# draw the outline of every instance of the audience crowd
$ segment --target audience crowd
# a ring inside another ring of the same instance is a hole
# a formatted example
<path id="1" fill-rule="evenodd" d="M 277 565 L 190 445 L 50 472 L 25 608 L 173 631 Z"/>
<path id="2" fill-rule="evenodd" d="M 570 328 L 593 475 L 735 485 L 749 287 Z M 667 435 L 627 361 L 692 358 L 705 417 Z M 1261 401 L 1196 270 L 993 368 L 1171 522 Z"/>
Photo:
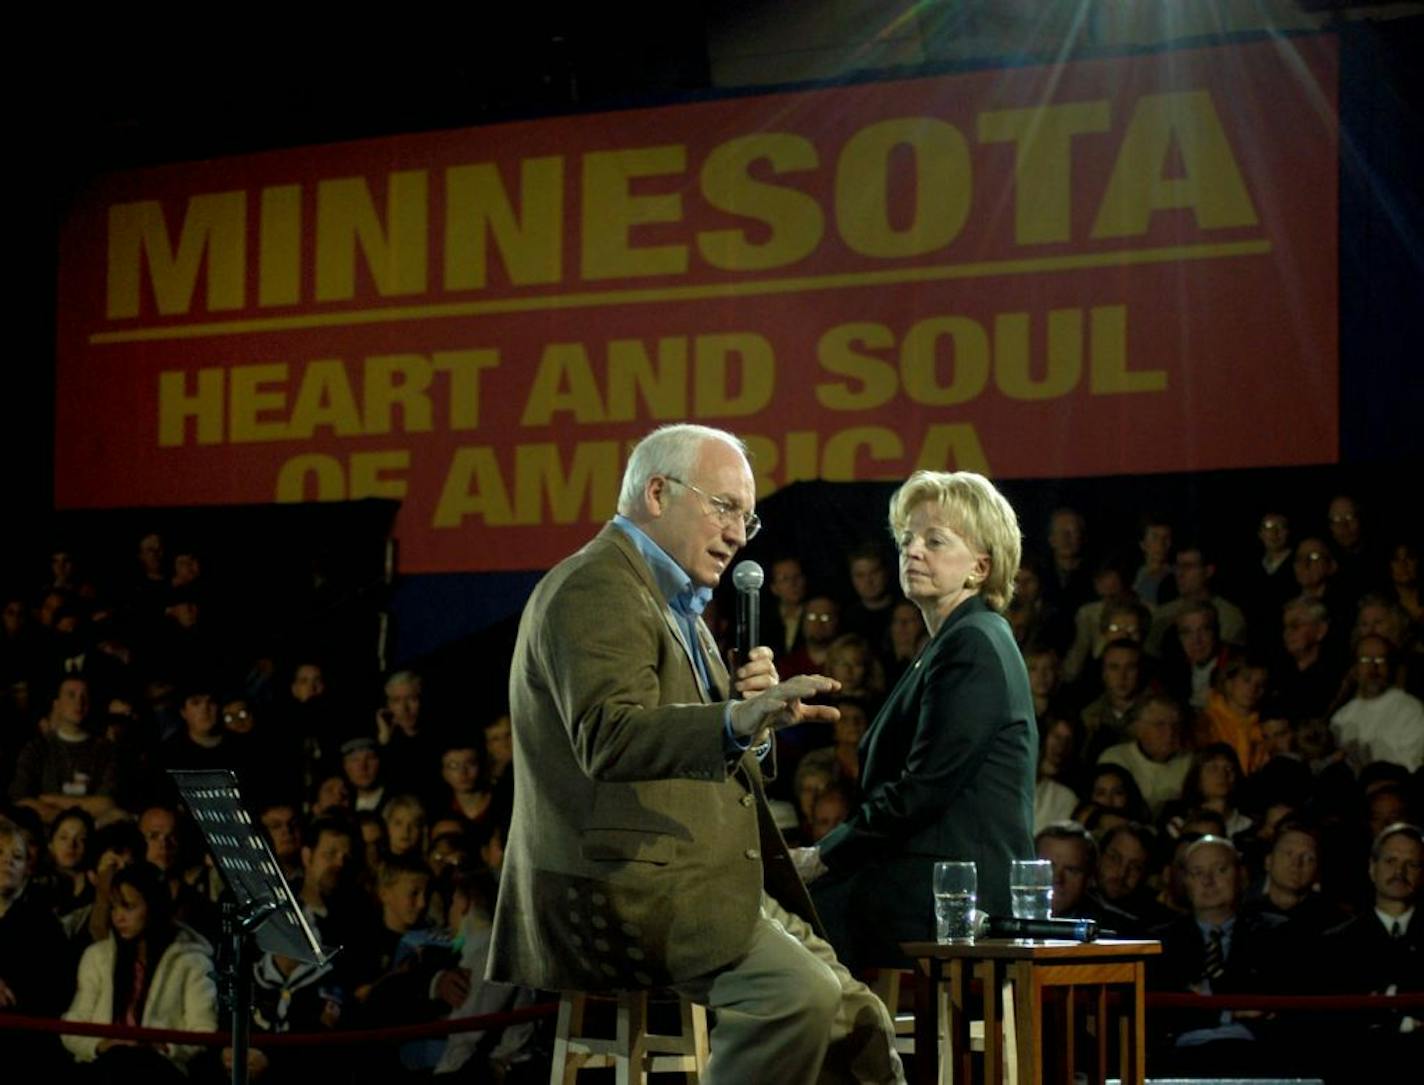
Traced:
<path id="1" fill-rule="evenodd" d="M 346 948 L 323 966 L 264 952 L 253 966 L 252 1080 L 393 1081 L 454 1074 L 514 1081 L 547 1077 L 546 1037 L 531 1024 L 392 1046 L 263 1046 L 264 1035 L 419 1022 L 512 1009 L 540 996 L 483 983 L 489 925 L 517 772 L 501 691 L 459 712 L 433 710 L 419 673 L 372 675 L 371 689 L 341 688 L 317 652 L 280 659 L 229 634 L 196 552 L 168 554 L 160 536 L 139 539 L 129 579 L 95 584 L 70 550 L 55 550 L 46 575 L 5 593 L 0 638 L 0 762 L 0 1012 L 204 1031 L 224 1020 L 212 974 L 222 937 L 219 878 L 165 771 L 174 768 L 233 768 L 299 901 L 324 944 Z M 1241 530 L 1252 548 L 1221 556 L 1166 516 L 1145 515 L 1137 538 L 1095 540 L 1078 511 L 1058 509 L 1046 525 L 1025 524 L 1026 554 L 1009 615 L 1026 662 L 1038 713 L 1037 849 L 1054 867 L 1053 914 L 1097 919 L 1100 929 L 1164 942 L 1149 978 L 1155 989 L 1185 993 L 1377 993 L 1424 992 L 1424 920 L 1415 920 L 1424 868 L 1424 615 L 1415 542 L 1373 537 L 1365 510 L 1342 494 L 1301 524 L 1270 508 Z M 836 583 L 810 583 L 803 555 L 779 554 L 770 562 L 761 640 L 775 650 L 781 675 L 821 672 L 840 680 L 840 722 L 783 731 L 766 765 L 778 820 L 792 843 L 815 842 L 857 807 L 860 740 L 928 637 L 918 611 L 898 594 L 894 555 L 875 542 L 849 549 Z M 1152 1072 L 1315 1069 L 1347 1049 L 1353 1070 L 1420 1056 L 1424 1026 L 1416 1013 L 1381 1010 L 1329 1017 L 1175 1007 L 1150 1014 Z M 7 1032 L 5 1045 L 63 1081 L 216 1080 L 229 1074 L 231 1051 Z M 720 638 L 728 626 L 714 602 L 706 616 Z"/>

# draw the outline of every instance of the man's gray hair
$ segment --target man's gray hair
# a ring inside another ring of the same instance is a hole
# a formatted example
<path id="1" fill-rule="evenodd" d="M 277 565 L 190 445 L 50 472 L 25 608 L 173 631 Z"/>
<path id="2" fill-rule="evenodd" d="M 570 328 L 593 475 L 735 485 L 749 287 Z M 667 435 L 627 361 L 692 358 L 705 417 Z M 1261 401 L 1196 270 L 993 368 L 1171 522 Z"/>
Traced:
<path id="1" fill-rule="evenodd" d="M 1325 603 L 1316 598 L 1304 595 L 1294 598 L 1283 605 L 1283 614 L 1288 613 L 1293 610 L 1299 610 L 1304 612 L 1309 620 L 1313 622 L 1328 622 L 1329 616 L 1329 611 Z"/>
<path id="2" fill-rule="evenodd" d="M 644 510 L 644 491 L 648 480 L 655 476 L 671 477 L 689 482 L 702 447 L 708 441 L 722 441 L 746 459 L 748 454 L 745 444 L 733 434 L 723 430 L 696 424 L 680 423 L 660 427 L 641 440 L 630 455 L 623 477 L 617 509 L 621 515 L 632 517 Z"/>
<path id="3" fill-rule="evenodd" d="M 396 685 L 412 685 L 417 691 L 421 691 L 423 683 L 420 675 L 411 670 L 402 670 L 393 673 L 387 679 L 383 688 L 387 695 Z"/>

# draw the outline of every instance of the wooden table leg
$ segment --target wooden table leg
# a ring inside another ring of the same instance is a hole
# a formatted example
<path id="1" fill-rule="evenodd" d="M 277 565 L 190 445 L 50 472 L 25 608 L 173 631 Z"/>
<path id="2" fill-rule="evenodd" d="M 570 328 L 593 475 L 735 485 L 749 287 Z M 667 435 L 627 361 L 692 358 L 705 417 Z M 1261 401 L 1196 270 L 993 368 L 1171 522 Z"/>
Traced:
<path id="1" fill-rule="evenodd" d="M 1120 1073 L 1124 1085 L 1144 1085 L 1145 1079 L 1145 962 L 1140 960 L 1134 964 L 1133 997 L 1132 1050 L 1130 1064 L 1125 1057 Z"/>
<path id="2" fill-rule="evenodd" d="M 956 1081 L 966 1085 L 972 1082 L 972 1055 L 969 1030 L 970 1018 L 968 1004 L 969 988 L 964 961 L 957 959 L 949 963 L 950 976 L 948 998 L 942 1001 L 941 1026 L 945 1034 L 945 1044 L 939 1063 L 939 1085 L 948 1085 Z"/>
<path id="3" fill-rule="evenodd" d="M 1018 1064 L 1022 1075 L 1019 1081 L 1042 1082 L 1041 1067 L 1038 1062 L 1042 1048 L 1041 1019 L 1035 1012 L 1035 999 L 1041 997 L 1041 991 L 1035 990 L 1033 965 L 1028 962 L 1018 962 L 1010 969 L 1013 979 L 1015 1028 Z"/>
<path id="4" fill-rule="evenodd" d="M 1098 1085 L 1106 1085 L 1108 1073 L 1108 1040 L 1109 1024 L 1107 1014 L 1107 984 L 1099 984 L 1097 988 L 1096 1013 L 1096 1078 Z"/>
<path id="5" fill-rule="evenodd" d="M 944 1031 L 943 993 L 942 989 L 944 978 L 941 961 L 921 961 L 915 973 L 914 1057 L 915 1079 L 917 1085 L 935 1085 L 939 1077 L 938 1069 L 940 1060 L 940 1036 Z"/>
<path id="6" fill-rule="evenodd" d="M 984 1085 L 1001 1085 L 1003 1078 L 1003 1040 L 1000 1016 L 1000 994 L 997 962 L 991 960 L 984 960 L 976 963 L 974 971 L 981 983 L 983 994 L 984 1048 Z"/>

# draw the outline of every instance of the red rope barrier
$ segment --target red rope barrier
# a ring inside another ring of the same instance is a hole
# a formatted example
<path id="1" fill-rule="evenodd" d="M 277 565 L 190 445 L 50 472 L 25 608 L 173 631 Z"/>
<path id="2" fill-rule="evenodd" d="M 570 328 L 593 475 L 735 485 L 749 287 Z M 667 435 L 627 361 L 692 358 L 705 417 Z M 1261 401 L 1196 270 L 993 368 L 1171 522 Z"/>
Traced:
<path id="1" fill-rule="evenodd" d="M 1294 995 L 1220 994 L 1202 995 L 1185 992 L 1149 992 L 1146 996 L 1147 1008 L 1178 1009 L 1222 1009 L 1288 1011 L 1307 1011 L 1424 1010 L 1424 992 L 1402 993 L 1398 995 Z"/>
<path id="2" fill-rule="evenodd" d="M 250 1036 L 251 1045 L 259 1048 L 360 1045 L 447 1036 L 453 1033 L 500 1028 L 557 1015 L 558 1003 L 544 1003 L 502 1013 L 433 1021 L 405 1026 L 336 1030 L 319 1033 L 269 1033 L 253 1031 Z M 230 1033 L 223 1031 L 213 1033 L 129 1027 L 0 1013 L 0 1030 L 53 1033 L 127 1040 L 222 1047 L 230 1046 Z"/>

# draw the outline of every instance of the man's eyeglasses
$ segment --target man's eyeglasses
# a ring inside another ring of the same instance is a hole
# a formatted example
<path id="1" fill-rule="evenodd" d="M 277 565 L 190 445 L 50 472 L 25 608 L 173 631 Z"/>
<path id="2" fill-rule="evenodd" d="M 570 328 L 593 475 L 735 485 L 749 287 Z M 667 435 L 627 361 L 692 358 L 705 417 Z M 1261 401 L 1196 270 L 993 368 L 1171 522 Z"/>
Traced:
<path id="1" fill-rule="evenodd" d="M 729 527 L 739 520 L 744 528 L 745 537 L 749 542 L 760 530 L 763 524 L 760 518 L 755 512 L 744 512 L 725 498 L 710 494 L 698 487 L 678 477 L 666 475 L 667 480 L 683 486 L 702 497 L 710 507 L 711 511 L 722 527 Z"/>
<path id="2" fill-rule="evenodd" d="M 1387 656 L 1372 656 L 1360 655 L 1356 661 L 1360 664 L 1367 665 L 1384 666 L 1388 664 L 1389 660 Z"/>

